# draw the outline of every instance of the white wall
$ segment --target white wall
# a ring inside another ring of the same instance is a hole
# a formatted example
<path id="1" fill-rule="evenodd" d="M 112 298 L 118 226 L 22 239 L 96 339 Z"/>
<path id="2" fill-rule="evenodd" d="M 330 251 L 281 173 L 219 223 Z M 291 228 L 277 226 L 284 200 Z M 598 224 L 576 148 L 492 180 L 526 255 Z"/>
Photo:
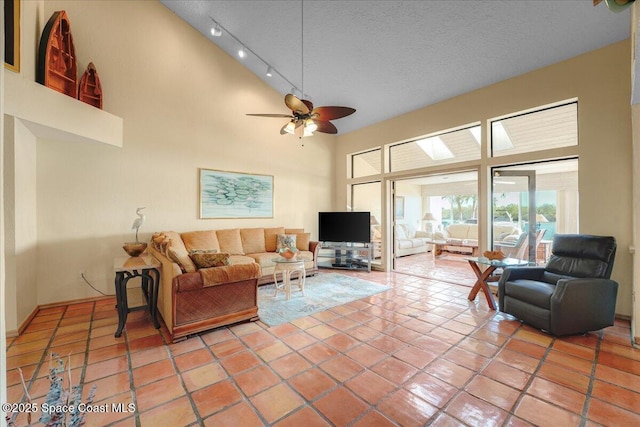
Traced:
<path id="1" fill-rule="evenodd" d="M 17 164 L 16 176 L 35 173 L 36 239 L 37 304 L 97 296 L 78 276 L 81 269 L 96 287 L 106 293 L 113 293 L 112 257 L 124 255 L 122 243 L 133 239 L 131 228 L 137 206 L 146 206 L 147 221 L 140 230 L 140 238 L 146 240 L 156 231 L 171 229 L 179 231 L 215 228 L 274 226 L 303 227 L 317 237 L 317 211 L 331 210 L 334 186 L 332 165 L 335 137 L 321 134 L 304 140 L 304 148 L 296 137 L 279 135 L 281 123 L 274 119 L 247 117 L 245 113 L 286 111 L 282 95 L 275 92 L 160 3 L 148 1 L 106 2 L 49 1 L 37 3 L 44 11 L 30 4 L 23 13 L 23 32 L 40 34 L 46 20 L 54 11 L 65 10 L 70 19 L 79 68 L 83 72 L 88 62 L 93 61 L 101 79 L 104 95 L 104 110 L 124 119 L 124 148 L 95 143 L 81 143 L 65 140 L 40 139 L 35 143 L 36 162 Z M 274 179 L 274 219 L 198 220 L 198 168 L 205 168 L 272 175 Z M 23 46 L 23 57 L 35 57 L 36 44 Z M 19 325 L 25 319 L 20 312 L 13 323 Z M 20 76 L 32 80 L 33 74 L 28 71 Z"/>

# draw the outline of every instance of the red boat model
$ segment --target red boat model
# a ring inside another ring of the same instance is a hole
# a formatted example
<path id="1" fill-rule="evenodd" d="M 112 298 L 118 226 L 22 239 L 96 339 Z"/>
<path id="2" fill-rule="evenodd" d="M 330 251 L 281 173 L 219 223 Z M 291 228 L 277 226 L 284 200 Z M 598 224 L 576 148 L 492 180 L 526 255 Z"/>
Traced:
<path id="1" fill-rule="evenodd" d="M 103 102 L 102 93 L 101 82 L 94 64 L 90 62 L 80 80 L 78 99 L 83 102 L 98 108 L 102 110 L 102 100 Z"/>
<path id="2" fill-rule="evenodd" d="M 78 98 L 77 73 L 77 61 L 70 27 L 70 23 L 65 11 L 57 11 L 51 16 L 44 29 L 39 46 L 36 78 L 37 82 L 74 98 Z"/>

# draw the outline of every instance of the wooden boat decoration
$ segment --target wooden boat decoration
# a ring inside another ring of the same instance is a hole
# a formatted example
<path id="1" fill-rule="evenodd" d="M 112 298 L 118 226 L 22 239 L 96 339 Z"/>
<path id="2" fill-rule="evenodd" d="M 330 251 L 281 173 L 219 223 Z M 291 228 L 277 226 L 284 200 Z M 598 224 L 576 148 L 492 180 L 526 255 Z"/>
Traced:
<path id="1" fill-rule="evenodd" d="M 65 11 L 55 11 L 45 26 L 39 45 L 36 81 L 57 91 L 77 99 L 78 86 L 77 81 L 77 62 L 69 20 Z"/>
<path id="2" fill-rule="evenodd" d="M 100 79 L 94 64 L 90 62 L 80 80 L 78 98 L 81 101 L 98 108 L 102 110 L 102 103 L 103 99 Z"/>

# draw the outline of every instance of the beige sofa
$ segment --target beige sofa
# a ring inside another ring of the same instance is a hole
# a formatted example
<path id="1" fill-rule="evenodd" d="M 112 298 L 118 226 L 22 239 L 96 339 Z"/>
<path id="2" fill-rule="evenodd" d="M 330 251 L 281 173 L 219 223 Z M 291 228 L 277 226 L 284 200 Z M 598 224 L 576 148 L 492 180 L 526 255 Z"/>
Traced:
<path id="1" fill-rule="evenodd" d="M 242 228 L 198 231 L 181 233 L 170 231 L 155 234 L 147 251 L 161 262 L 161 281 L 158 298 L 158 309 L 173 339 L 238 321 L 257 318 L 257 285 L 272 282 L 275 265 L 272 260 L 277 256 L 277 235 L 296 235 L 297 258 L 304 261 L 306 275 L 317 273 L 317 257 L 320 245 L 310 240 L 310 234 L 301 229 L 287 229 L 283 227 L 269 228 Z M 190 251 L 214 250 L 220 253 L 229 254 L 228 261 L 230 265 L 198 269 L 190 256 Z M 243 284 L 242 297 L 234 296 L 234 282 Z M 209 304 L 202 299 L 210 300 Z"/>
<path id="2" fill-rule="evenodd" d="M 427 242 L 431 237 L 430 233 L 418 230 L 407 224 L 397 224 L 395 227 L 395 253 L 396 257 L 422 253 L 431 250 L 431 245 Z"/>
<path id="3" fill-rule="evenodd" d="M 434 233 L 434 240 L 446 241 L 445 245 L 439 245 L 439 250 L 456 253 L 470 254 L 476 256 L 478 255 L 478 224 L 450 224 L 444 230 Z M 522 231 L 516 226 L 512 224 L 495 224 L 493 227 L 493 238 L 497 241 L 509 240 L 515 237 L 516 241 Z"/>

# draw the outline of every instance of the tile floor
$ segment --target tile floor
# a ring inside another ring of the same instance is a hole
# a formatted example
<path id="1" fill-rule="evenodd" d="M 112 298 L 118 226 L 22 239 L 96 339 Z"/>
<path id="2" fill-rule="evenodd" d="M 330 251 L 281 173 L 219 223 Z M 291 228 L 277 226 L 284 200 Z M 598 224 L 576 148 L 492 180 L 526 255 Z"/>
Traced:
<path id="1" fill-rule="evenodd" d="M 546 425 L 553 426 L 640 425 L 640 352 L 630 345 L 630 326 L 625 320 L 599 333 L 556 339 L 523 325 L 506 315 L 488 310 L 484 297 L 470 303 L 466 298 L 469 287 L 396 273 L 345 273 L 392 286 L 392 290 L 272 328 L 256 321 L 219 329 L 170 345 L 165 329 L 155 330 L 145 311 L 131 313 L 122 338 L 114 338 L 117 321 L 113 298 L 41 310 L 20 337 L 7 339 L 8 395 L 10 403 L 24 398 L 17 369 L 21 367 L 33 401 L 41 403 L 48 388 L 48 352 L 71 356 L 73 382 L 83 381 L 83 396 L 96 384 L 95 404 L 135 404 L 135 412 L 88 413 L 86 426 L 302 426 L 441 426 Z M 16 425 L 26 425 L 26 414 L 18 414 Z"/>

